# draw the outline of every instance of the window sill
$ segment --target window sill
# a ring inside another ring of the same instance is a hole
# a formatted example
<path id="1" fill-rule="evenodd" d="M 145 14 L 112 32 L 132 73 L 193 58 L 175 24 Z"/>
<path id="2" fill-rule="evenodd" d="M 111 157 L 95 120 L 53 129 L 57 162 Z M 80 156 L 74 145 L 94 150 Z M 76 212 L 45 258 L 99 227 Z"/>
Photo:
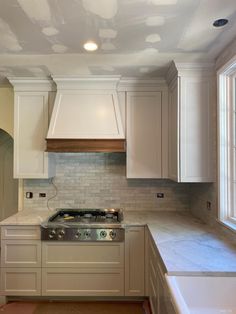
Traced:
<path id="1" fill-rule="evenodd" d="M 235 233 L 236 233 L 236 219 L 235 222 L 230 219 L 226 219 L 224 220 L 218 220 L 219 223 L 228 229 Z"/>

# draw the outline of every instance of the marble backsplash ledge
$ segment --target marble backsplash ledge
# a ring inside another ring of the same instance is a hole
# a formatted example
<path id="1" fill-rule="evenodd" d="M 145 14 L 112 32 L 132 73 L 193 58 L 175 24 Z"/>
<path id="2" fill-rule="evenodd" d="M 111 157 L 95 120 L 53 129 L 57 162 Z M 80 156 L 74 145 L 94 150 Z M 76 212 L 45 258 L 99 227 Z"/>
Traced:
<path id="1" fill-rule="evenodd" d="M 76 154 L 56 154 L 55 158 L 56 168 L 56 175 L 52 180 L 30 179 L 24 180 L 24 196 L 26 191 L 31 191 L 35 196 L 31 199 L 24 199 L 24 209 L 46 209 L 48 205 L 50 208 L 77 207 L 91 208 L 98 207 L 112 207 L 123 208 L 126 210 L 181 210 L 189 210 L 190 206 L 190 186 L 187 184 L 181 184 L 173 182 L 169 180 L 155 179 L 126 179 L 126 155 L 122 153 L 109 154 L 105 153 L 84 153 Z M 157 198 L 156 193 L 164 193 L 164 198 Z M 40 198 L 38 193 L 46 193 L 46 198 Z"/>

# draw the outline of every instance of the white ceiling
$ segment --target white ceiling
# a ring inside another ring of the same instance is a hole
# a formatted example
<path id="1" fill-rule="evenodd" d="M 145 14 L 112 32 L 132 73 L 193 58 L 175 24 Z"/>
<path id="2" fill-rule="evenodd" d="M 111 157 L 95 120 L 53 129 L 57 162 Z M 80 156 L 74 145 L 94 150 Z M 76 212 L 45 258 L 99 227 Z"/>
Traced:
<path id="1" fill-rule="evenodd" d="M 213 60 L 219 53 L 236 35 L 236 0 L 0 0 L 0 77 L 11 76 L 41 76 L 53 74 L 58 75 L 119 74 L 125 76 L 163 76 L 171 60 L 184 61 L 189 62 L 199 60 L 207 62 Z M 99 48 L 96 52 L 88 53 L 83 50 L 83 44 L 88 38 L 98 42 Z M 230 23 L 221 29 L 214 28 L 212 24 L 214 20 L 220 18 L 228 18 Z"/>

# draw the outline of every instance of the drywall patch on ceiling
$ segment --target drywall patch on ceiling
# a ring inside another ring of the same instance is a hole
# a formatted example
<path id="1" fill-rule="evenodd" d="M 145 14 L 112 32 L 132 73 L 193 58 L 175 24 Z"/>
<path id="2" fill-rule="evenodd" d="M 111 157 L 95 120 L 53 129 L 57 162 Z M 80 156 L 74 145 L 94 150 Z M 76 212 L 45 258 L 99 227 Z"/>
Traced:
<path id="1" fill-rule="evenodd" d="M 98 0 L 100 1 L 94 0 L 83 0 L 83 6 L 85 10 L 90 12 L 94 14 L 99 16 L 104 19 L 111 19 L 115 17 L 118 11 L 117 0 Z"/>
<path id="2" fill-rule="evenodd" d="M 115 45 L 109 42 L 104 42 L 106 43 L 102 43 L 101 48 L 102 50 L 111 51 L 116 49 Z"/>
<path id="3" fill-rule="evenodd" d="M 50 74 L 50 73 L 47 67 L 43 66 L 44 65 L 41 65 L 37 66 L 31 66 L 27 69 L 32 73 L 32 75 L 39 77 L 49 76 Z"/>
<path id="4" fill-rule="evenodd" d="M 148 0 L 148 2 L 154 5 L 173 5 L 177 4 L 178 0 Z"/>
<path id="5" fill-rule="evenodd" d="M 159 52 L 158 49 L 154 48 L 147 48 L 142 51 L 144 55 L 149 54 L 149 55 L 152 54 L 157 54 Z"/>
<path id="6" fill-rule="evenodd" d="M 147 17 L 145 22 L 147 26 L 161 26 L 165 24 L 165 17 L 161 16 L 149 16 L 151 17 Z"/>
<path id="7" fill-rule="evenodd" d="M 12 31 L 10 27 L 4 20 L 0 19 L 0 33 L 1 35 L 0 46 L 2 46 L 4 50 L 5 49 L 11 52 L 18 52 L 22 50 L 22 46 L 20 45 L 16 36 Z"/>
<path id="8" fill-rule="evenodd" d="M 145 41 L 149 43 L 155 43 L 161 41 L 160 35 L 156 33 L 155 34 L 151 34 L 146 37 Z"/>
<path id="9" fill-rule="evenodd" d="M 141 67 L 140 69 L 139 67 L 139 72 L 142 73 L 148 73 L 150 71 L 149 67 Z"/>
<path id="10" fill-rule="evenodd" d="M 105 28 L 103 29 L 99 29 L 99 37 L 103 38 L 107 38 L 111 39 L 116 38 L 117 34 L 117 31 L 113 29 L 109 29 Z"/>
<path id="11" fill-rule="evenodd" d="M 52 50 L 57 53 L 65 53 L 68 49 L 69 48 L 64 45 L 60 44 L 55 44 L 52 46 Z"/>
<path id="12" fill-rule="evenodd" d="M 110 66 L 104 66 L 101 68 L 105 71 L 112 72 L 115 70 L 114 67 Z"/>
<path id="13" fill-rule="evenodd" d="M 47 0 L 17 0 L 18 3 L 22 9 L 29 18 L 30 19 L 34 21 L 44 22 L 48 22 L 51 21 L 51 13 L 49 5 Z"/>
<path id="14" fill-rule="evenodd" d="M 47 36 L 53 36 L 58 34 L 59 32 L 59 30 L 53 27 L 52 27 L 48 26 L 50 27 L 45 27 L 42 29 L 42 33 L 46 35 Z"/>

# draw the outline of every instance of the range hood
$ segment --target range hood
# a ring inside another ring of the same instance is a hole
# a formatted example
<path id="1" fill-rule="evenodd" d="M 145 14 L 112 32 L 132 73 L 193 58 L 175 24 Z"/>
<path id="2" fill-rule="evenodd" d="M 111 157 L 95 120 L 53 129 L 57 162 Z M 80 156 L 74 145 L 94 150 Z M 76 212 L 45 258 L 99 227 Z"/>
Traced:
<path id="1" fill-rule="evenodd" d="M 46 141 L 47 141 L 47 152 L 125 152 L 125 138 L 117 92 L 117 85 L 120 78 L 112 76 L 107 77 L 99 76 L 88 76 L 86 77 L 52 77 L 57 86 L 57 92 L 54 105 Z"/>

